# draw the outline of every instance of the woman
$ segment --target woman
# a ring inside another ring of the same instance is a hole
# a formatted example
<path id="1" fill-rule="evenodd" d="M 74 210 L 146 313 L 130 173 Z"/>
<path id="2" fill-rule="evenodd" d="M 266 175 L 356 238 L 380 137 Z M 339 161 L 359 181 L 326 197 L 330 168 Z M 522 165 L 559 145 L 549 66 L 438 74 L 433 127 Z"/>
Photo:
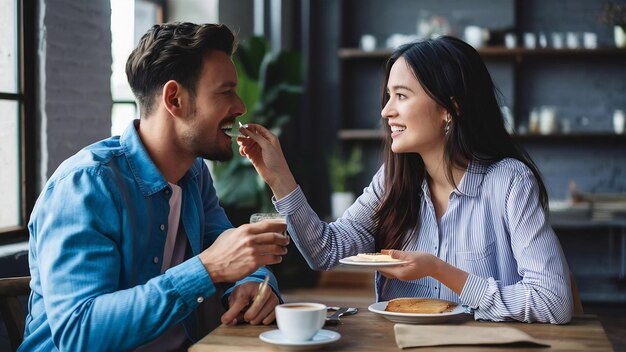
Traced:
<path id="1" fill-rule="evenodd" d="M 465 305 L 475 318 L 497 321 L 510 320 L 533 322 L 567 323 L 571 320 L 573 306 L 568 267 L 558 240 L 547 221 L 547 192 L 536 167 L 527 155 L 515 146 L 505 128 L 496 97 L 496 89 L 480 56 L 471 46 L 454 37 L 441 37 L 400 47 L 392 55 L 386 67 L 385 90 L 382 100 L 386 150 L 383 165 L 364 192 L 339 220 L 333 223 L 322 222 L 310 207 L 288 168 L 276 137 L 260 126 L 252 125 L 240 129 L 248 138 L 239 138 L 241 154 L 247 156 L 274 192 L 276 210 L 287 216 L 290 235 L 313 269 L 331 269 L 341 258 L 391 247 L 393 257 L 409 261 L 406 265 L 381 269 L 375 274 L 377 301 L 401 297 L 438 297 Z"/>

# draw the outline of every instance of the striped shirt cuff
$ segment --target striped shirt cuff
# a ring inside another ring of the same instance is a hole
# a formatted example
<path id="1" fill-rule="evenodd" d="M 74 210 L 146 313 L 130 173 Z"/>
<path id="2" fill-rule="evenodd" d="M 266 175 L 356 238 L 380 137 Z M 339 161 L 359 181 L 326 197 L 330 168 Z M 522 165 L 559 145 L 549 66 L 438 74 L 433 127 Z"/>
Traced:
<path id="1" fill-rule="evenodd" d="M 460 299 L 461 302 L 472 309 L 476 309 L 479 307 L 482 300 L 488 289 L 489 281 L 485 279 L 472 274 L 469 274 L 465 284 L 461 292 Z"/>
<path id="2" fill-rule="evenodd" d="M 293 190 L 293 191 L 284 197 L 278 200 L 273 196 L 272 201 L 277 211 L 282 215 L 290 215 L 294 213 L 301 207 L 306 203 L 306 198 L 302 190 L 299 185 Z"/>
<path id="3" fill-rule="evenodd" d="M 174 287 L 179 293 L 184 302 L 192 309 L 193 309 L 207 298 L 216 293 L 216 289 L 208 273 L 198 257 L 196 256 L 186 261 L 167 270 L 166 274 Z"/>

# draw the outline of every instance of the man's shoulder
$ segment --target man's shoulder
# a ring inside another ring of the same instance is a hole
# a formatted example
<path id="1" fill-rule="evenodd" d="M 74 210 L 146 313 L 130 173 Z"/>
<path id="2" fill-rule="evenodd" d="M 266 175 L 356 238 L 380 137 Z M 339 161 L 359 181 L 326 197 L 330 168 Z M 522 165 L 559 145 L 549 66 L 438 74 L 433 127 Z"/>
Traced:
<path id="1" fill-rule="evenodd" d="M 72 156 L 64 161 L 57 169 L 51 177 L 49 183 L 62 179 L 72 174 L 85 172 L 89 172 L 95 175 L 101 174 L 110 168 L 110 164 L 117 158 L 123 154 L 123 149 L 120 147 L 119 136 L 108 138 L 92 144 L 82 149 Z"/>

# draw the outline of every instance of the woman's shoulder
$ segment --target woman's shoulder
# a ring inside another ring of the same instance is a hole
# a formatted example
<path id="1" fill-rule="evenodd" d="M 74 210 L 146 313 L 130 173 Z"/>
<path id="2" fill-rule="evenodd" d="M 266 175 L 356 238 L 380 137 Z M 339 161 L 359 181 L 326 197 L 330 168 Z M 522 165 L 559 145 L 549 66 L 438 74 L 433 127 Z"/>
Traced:
<path id="1" fill-rule="evenodd" d="M 532 171 L 526 164 L 521 161 L 517 159 L 511 158 L 505 158 L 501 160 L 493 163 L 489 165 L 486 169 L 486 176 L 489 177 L 504 178 L 508 178 L 513 179 L 521 177 L 534 177 Z"/>

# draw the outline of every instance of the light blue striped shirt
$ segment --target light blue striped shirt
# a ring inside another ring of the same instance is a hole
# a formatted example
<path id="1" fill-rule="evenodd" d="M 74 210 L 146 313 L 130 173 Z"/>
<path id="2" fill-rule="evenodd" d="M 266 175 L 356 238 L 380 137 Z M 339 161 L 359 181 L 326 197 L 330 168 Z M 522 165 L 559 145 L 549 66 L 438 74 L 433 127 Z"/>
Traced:
<path id="1" fill-rule="evenodd" d="M 427 182 L 423 182 L 419 226 L 404 236 L 410 236 L 403 250 L 429 252 L 450 264 L 470 273 L 460 296 L 431 277 L 408 281 L 385 278 L 377 272 L 375 276 L 377 302 L 400 297 L 429 297 L 445 299 L 465 305 L 473 310 L 475 319 L 498 321 L 514 320 L 528 322 L 547 322 L 560 324 L 569 322 L 573 313 L 573 303 L 567 263 L 558 240 L 548 222 L 547 216 L 539 201 L 538 185 L 530 169 L 519 160 L 505 159 L 490 165 L 473 162 L 469 165 L 457 189 L 450 194 L 448 207 L 440 222 L 437 221 Z M 352 206 L 334 223 L 323 222 L 310 207 L 300 187 L 280 200 L 274 200 L 275 208 L 288 219 L 288 231 L 310 266 L 317 270 L 327 270 L 339 265 L 339 259 L 361 253 L 374 251 L 374 236 L 376 227 L 372 217 L 382 198 L 384 185 L 384 165 L 378 171 L 370 184 Z"/>

